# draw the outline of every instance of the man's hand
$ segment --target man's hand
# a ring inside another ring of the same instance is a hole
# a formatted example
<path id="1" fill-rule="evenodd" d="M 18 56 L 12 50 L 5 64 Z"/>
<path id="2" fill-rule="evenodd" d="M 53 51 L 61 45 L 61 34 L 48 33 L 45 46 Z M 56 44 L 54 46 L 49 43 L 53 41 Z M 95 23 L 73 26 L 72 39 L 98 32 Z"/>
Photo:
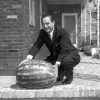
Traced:
<path id="1" fill-rule="evenodd" d="M 56 77 L 58 77 L 58 69 L 59 65 L 57 64 L 56 63 L 53 67 L 55 68 L 56 73 Z"/>
<path id="2" fill-rule="evenodd" d="M 34 57 L 31 55 L 27 55 L 26 59 L 25 59 L 18 65 L 20 66 L 24 63 L 32 59 Z"/>
<path id="3" fill-rule="evenodd" d="M 59 66 L 60 65 L 57 64 L 53 65 L 53 67 L 58 68 Z"/>
<path id="4" fill-rule="evenodd" d="M 30 60 L 30 59 L 27 58 L 22 61 L 21 62 L 19 65 L 20 66 L 24 63 Z"/>

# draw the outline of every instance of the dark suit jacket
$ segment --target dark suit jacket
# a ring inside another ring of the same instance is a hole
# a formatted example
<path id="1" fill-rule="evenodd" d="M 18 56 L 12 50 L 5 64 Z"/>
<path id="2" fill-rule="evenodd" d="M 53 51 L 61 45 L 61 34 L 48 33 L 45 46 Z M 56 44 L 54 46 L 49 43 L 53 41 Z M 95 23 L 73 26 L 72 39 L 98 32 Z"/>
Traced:
<path id="1" fill-rule="evenodd" d="M 45 42 L 45 44 L 49 50 L 51 55 L 50 54 L 49 58 L 54 59 L 58 60 L 56 61 L 61 61 L 62 59 L 65 55 L 69 55 L 73 57 L 75 59 L 76 59 L 78 52 L 78 51 L 72 44 L 69 37 L 69 33 L 65 31 L 66 30 L 60 27 L 57 27 L 56 24 L 54 29 L 53 36 L 53 40 L 51 41 L 48 35 L 45 31 L 46 30 L 41 29 L 40 32 L 40 33 L 36 41 L 33 45 L 29 52 L 29 54 L 33 56 L 34 58 L 38 52 L 43 45 Z"/>

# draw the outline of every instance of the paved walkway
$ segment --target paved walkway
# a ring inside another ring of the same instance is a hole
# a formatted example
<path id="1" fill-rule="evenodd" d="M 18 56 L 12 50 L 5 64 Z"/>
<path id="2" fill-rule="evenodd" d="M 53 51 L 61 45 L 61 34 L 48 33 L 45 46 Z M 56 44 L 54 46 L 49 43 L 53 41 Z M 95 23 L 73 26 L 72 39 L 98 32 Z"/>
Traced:
<path id="1" fill-rule="evenodd" d="M 93 57 L 91 56 L 86 56 L 84 53 L 80 52 L 81 60 L 81 62 L 75 67 L 74 71 L 75 75 L 73 76 L 80 76 L 78 77 L 83 78 L 89 80 L 100 81 L 100 59 L 91 58 Z"/>
<path id="2" fill-rule="evenodd" d="M 69 85 L 56 85 L 53 87 L 49 89 L 37 90 L 30 90 L 22 89 L 16 85 L 16 80 L 15 76 L 6 76 L 6 74 L 5 72 L 5 76 L 0 76 L 0 98 L 35 98 L 42 97 L 40 98 L 48 97 L 52 97 L 50 98 L 55 97 L 100 97 L 100 59 L 95 59 L 90 56 L 87 56 L 85 55 L 81 52 L 80 51 L 81 61 L 74 69 L 74 78 L 73 82 Z"/>

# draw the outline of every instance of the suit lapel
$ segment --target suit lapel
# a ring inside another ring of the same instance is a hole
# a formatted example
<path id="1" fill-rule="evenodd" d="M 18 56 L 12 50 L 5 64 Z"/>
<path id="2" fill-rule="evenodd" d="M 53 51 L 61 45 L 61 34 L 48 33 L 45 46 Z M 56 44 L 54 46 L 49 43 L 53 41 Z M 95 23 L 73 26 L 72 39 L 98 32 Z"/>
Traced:
<path id="1" fill-rule="evenodd" d="M 57 41 L 57 30 L 56 26 L 55 26 L 53 34 L 52 42 L 53 46 Z"/>
<path id="2" fill-rule="evenodd" d="M 45 41 L 46 46 L 47 46 L 51 53 L 55 52 L 55 48 L 58 44 L 58 38 L 57 33 L 58 35 L 57 31 L 57 27 L 55 26 L 53 34 L 52 41 L 50 39 L 47 33 L 45 31 L 45 37 L 43 37 Z"/>

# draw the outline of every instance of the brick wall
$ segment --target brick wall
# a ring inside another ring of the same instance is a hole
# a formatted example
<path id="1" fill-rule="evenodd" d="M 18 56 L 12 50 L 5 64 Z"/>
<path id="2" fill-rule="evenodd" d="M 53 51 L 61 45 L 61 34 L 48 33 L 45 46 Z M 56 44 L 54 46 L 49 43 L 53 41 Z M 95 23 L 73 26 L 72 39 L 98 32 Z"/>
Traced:
<path id="1" fill-rule="evenodd" d="M 38 33 L 37 32 L 37 31 L 39 28 L 40 27 L 34 28 L 34 26 L 32 32 L 30 32 L 29 25 L 29 19 L 28 0 L 0 0 L 0 68 L 16 68 L 20 62 L 21 60 L 25 58 L 30 47 L 31 40 L 33 40 L 34 36 L 30 39 L 31 36 Z M 39 21 L 38 20 L 36 23 L 37 27 L 39 23 Z M 38 7 L 38 9 L 35 10 L 40 10 L 38 6 L 35 7 Z M 38 1 L 40 0 L 36 0 Z M 36 11 L 38 12 L 40 11 Z"/>

